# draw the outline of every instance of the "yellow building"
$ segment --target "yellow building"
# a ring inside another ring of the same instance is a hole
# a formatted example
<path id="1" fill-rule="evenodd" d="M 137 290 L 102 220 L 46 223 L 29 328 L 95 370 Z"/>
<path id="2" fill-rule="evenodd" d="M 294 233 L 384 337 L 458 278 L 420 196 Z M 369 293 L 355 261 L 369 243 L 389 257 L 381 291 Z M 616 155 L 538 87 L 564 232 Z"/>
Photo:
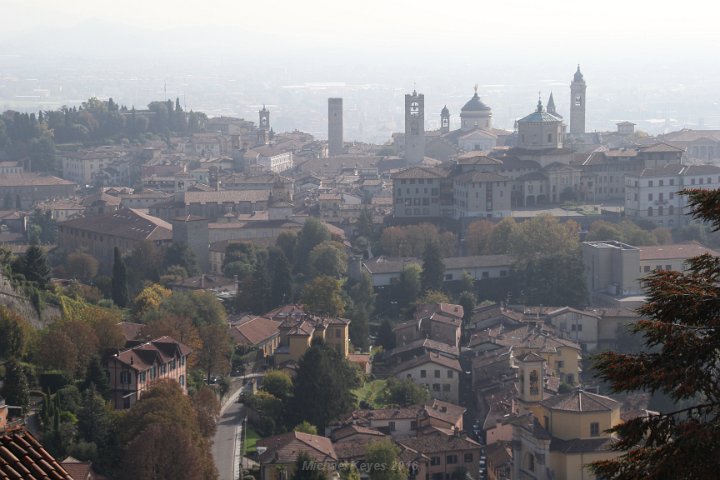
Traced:
<path id="1" fill-rule="evenodd" d="M 543 387 L 545 375 L 543 358 L 534 354 L 529 354 L 518 358 L 518 367 L 520 379 L 519 398 L 519 416 L 513 420 L 513 478 L 533 480 L 591 480 L 597 478 L 587 467 L 593 462 L 614 458 L 622 453 L 610 450 L 613 439 L 606 431 L 621 422 L 620 403 L 608 397 L 588 392 L 578 388 L 568 393 L 548 397 Z"/>
<path id="2" fill-rule="evenodd" d="M 289 361 L 298 361 L 310 347 L 314 339 L 321 339 L 330 347 L 334 349 L 344 358 L 348 358 L 350 351 L 349 328 L 350 321 L 346 319 L 322 317 L 306 314 L 300 310 L 296 310 L 290 314 L 284 316 L 271 312 L 267 314 L 271 318 L 284 318 L 279 326 L 279 344 L 274 352 L 274 361 L 277 366 Z"/>

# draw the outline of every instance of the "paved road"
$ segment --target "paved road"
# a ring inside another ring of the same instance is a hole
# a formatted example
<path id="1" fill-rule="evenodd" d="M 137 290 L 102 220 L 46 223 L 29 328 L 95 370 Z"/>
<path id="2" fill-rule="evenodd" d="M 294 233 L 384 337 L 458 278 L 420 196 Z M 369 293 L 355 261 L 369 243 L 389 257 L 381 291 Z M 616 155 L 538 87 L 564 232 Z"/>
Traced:
<path id="1" fill-rule="evenodd" d="M 262 376 L 262 374 L 251 374 L 244 377 L 237 377 L 233 378 L 230 392 L 223 403 L 220 417 L 217 423 L 217 431 L 215 435 L 212 450 L 215 463 L 219 476 L 219 480 L 237 480 L 240 457 L 239 455 L 240 445 L 241 424 L 244 416 L 243 405 L 236 402 L 241 389 L 243 380 Z"/>

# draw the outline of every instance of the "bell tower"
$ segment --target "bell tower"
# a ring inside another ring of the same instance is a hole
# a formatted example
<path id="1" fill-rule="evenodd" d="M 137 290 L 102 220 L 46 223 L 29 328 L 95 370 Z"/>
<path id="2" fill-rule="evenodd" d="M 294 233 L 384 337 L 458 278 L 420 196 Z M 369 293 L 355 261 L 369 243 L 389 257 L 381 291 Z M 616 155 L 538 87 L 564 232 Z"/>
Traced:
<path id="1" fill-rule="evenodd" d="M 424 118 L 424 94 L 418 94 L 414 89 L 412 94 L 405 94 L 405 158 L 407 164 L 420 164 L 424 159 L 425 153 Z"/>
<path id="2" fill-rule="evenodd" d="M 517 357 L 519 388 L 518 408 L 520 415 L 531 411 L 537 418 L 541 418 L 539 411 L 539 404 L 544 398 L 545 359 L 537 354 L 530 352 L 521 355 Z"/>
<path id="3" fill-rule="evenodd" d="M 441 126 L 440 131 L 444 134 L 449 132 L 450 113 L 447 107 L 448 106 L 444 106 L 441 112 Z"/>
<path id="4" fill-rule="evenodd" d="M 263 105 L 263 109 L 259 111 L 259 127 L 261 130 L 270 131 L 270 114 L 269 110 L 267 110 L 265 105 Z"/>
<path id="5" fill-rule="evenodd" d="M 574 75 L 573 80 L 570 86 L 571 92 L 570 123 L 570 134 L 585 134 L 586 97 L 586 84 L 582 75 L 579 64 Z"/>

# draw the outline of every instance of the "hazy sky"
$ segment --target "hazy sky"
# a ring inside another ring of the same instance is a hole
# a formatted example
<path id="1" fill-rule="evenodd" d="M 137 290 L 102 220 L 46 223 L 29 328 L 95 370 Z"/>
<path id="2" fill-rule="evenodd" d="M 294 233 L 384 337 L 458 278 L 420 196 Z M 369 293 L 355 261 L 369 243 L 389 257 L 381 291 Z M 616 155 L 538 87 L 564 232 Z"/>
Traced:
<path id="1" fill-rule="evenodd" d="M 259 41 L 269 38 L 275 40 L 325 43 L 333 37 L 332 47 L 399 49 L 413 47 L 446 49 L 451 48 L 480 54 L 484 48 L 498 49 L 523 45 L 535 55 L 557 55 L 563 51 L 575 53 L 584 49 L 628 50 L 639 56 L 656 53 L 658 49 L 678 50 L 701 47 L 709 53 L 720 44 L 717 33 L 717 7 L 707 0 L 672 1 L 605 0 L 596 2 L 559 0 L 542 2 L 536 0 L 482 1 L 338 0 L 208 0 L 200 2 L 180 0 L 31 0 L 0 0 L 4 35 L 41 26 L 68 26 L 90 19 L 99 19 L 137 26 L 159 29 L 187 26 L 221 26 L 238 28 L 238 37 L 257 32 Z"/>

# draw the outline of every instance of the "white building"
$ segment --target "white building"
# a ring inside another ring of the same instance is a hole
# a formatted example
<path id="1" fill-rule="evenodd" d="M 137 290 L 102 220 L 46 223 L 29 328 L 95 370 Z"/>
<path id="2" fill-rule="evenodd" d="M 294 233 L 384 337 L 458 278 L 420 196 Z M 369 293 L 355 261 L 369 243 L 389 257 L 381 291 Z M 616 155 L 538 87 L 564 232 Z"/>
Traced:
<path id="1" fill-rule="evenodd" d="M 720 187 L 720 167 L 712 165 L 687 165 L 675 164 L 657 168 L 647 168 L 638 173 L 627 173 L 625 179 L 625 214 L 631 218 L 640 218 L 650 220 L 659 226 L 675 227 L 684 225 L 692 219 L 687 215 L 687 198 L 677 193 L 684 189 L 716 189 Z"/>

